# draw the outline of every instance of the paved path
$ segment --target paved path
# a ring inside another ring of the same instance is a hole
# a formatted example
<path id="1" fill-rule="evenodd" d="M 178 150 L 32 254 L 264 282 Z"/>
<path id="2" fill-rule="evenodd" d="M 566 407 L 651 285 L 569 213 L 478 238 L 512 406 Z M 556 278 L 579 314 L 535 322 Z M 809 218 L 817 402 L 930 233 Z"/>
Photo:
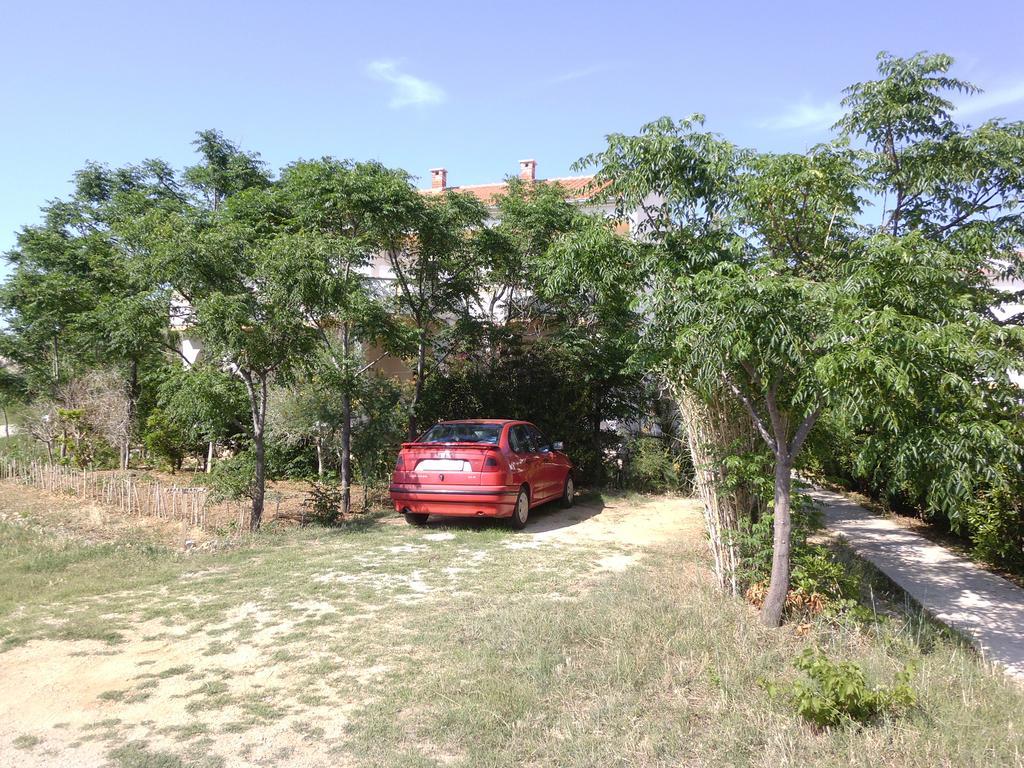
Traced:
<path id="1" fill-rule="evenodd" d="M 815 489 L 811 495 L 823 504 L 827 526 L 908 593 L 934 617 L 964 634 L 979 648 L 986 659 L 1002 666 L 1012 676 L 1024 682 L 1024 589 L 981 568 L 968 560 L 885 518 L 873 514 L 838 493 Z"/>

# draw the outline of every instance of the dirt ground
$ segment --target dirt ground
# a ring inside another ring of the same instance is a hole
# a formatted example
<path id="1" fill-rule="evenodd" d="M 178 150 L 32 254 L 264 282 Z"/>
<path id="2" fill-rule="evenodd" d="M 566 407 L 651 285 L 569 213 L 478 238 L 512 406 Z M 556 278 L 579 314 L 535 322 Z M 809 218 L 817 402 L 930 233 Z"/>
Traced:
<path id="1" fill-rule="evenodd" d="M 417 530 L 390 516 L 356 539 L 325 535 L 282 544 L 244 559 L 199 558 L 174 581 L 154 589 L 99 596 L 80 605 L 51 606 L 39 622 L 73 622 L 78 612 L 107 617 L 119 633 L 118 641 L 35 639 L 0 654 L 0 766 L 352 765 L 346 742 L 351 716 L 372 699 L 389 696 L 385 678 L 403 672 L 420 634 L 448 610 L 461 615 L 483 609 L 501 595 L 511 573 L 521 576 L 516 595 L 570 596 L 603 573 L 627 570 L 640 561 L 648 548 L 671 539 L 701 540 L 701 518 L 693 500 L 633 498 L 596 500 L 567 510 L 548 508 L 537 511 L 525 532 L 516 535 L 490 521 L 435 521 Z M 18 514 L 61 520 L 60 535 L 103 540 L 141 532 L 105 519 L 103 511 L 43 498 L 20 506 Z M 10 517 L 9 501 L 0 500 L 0 515 Z M 253 580 L 252 562 L 262 562 L 259 579 Z"/>

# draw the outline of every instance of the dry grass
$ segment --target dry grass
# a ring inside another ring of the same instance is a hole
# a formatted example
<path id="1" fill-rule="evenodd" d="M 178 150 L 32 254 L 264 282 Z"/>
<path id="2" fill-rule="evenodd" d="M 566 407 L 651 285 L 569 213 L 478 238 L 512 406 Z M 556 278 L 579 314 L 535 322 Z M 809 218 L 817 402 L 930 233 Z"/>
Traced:
<path id="1" fill-rule="evenodd" d="M 186 556 L 136 541 L 83 541 L 67 535 L 59 544 L 3 499 L 8 521 L 0 524 L 0 634 L 8 650 L 0 654 L 0 765 L 53 765 L 178 766 L 182 765 L 539 766 L 819 765 L 956 766 L 1024 765 L 1024 693 L 983 667 L 970 650 L 899 601 L 886 604 L 886 614 L 867 624 L 824 621 L 796 630 L 765 631 L 747 605 L 722 598 L 713 587 L 693 505 L 647 499 L 541 515 L 530 534 L 513 534 L 500 526 L 476 523 L 415 529 L 379 519 L 337 530 L 289 530 L 269 534 L 224 551 Z M 857 660 L 878 680 L 913 660 L 920 705 L 907 718 L 817 733 L 760 688 L 759 681 L 794 679 L 793 659 L 811 643 L 835 657 Z"/>

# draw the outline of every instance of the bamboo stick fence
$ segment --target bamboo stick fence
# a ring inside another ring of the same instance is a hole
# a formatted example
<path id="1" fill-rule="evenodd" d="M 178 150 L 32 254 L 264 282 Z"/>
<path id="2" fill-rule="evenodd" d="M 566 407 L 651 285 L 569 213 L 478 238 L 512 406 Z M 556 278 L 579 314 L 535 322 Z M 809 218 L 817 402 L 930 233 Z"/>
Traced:
<path id="1" fill-rule="evenodd" d="M 70 495 L 96 502 L 128 516 L 147 516 L 180 521 L 199 528 L 207 528 L 208 490 L 200 487 L 168 486 L 150 479 L 139 478 L 129 473 L 111 473 L 91 471 L 35 461 L 28 462 L 2 458 L 0 462 L 0 480 L 8 480 L 49 492 Z"/>

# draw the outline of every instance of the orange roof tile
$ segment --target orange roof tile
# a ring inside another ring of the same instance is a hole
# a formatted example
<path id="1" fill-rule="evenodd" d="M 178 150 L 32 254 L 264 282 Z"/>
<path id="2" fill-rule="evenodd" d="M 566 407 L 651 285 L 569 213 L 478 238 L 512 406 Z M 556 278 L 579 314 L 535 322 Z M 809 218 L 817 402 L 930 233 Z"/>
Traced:
<path id="1" fill-rule="evenodd" d="M 465 192 L 473 195 L 486 204 L 490 205 L 494 204 L 496 198 L 505 192 L 507 186 L 506 182 L 474 185 L 448 186 L 444 189 L 438 188 L 431 188 L 418 190 L 423 194 L 437 194 L 444 191 Z M 585 199 L 589 197 L 588 188 L 593 180 L 594 176 L 582 176 L 536 180 L 540 183 L 559 184 L 565 189 L 570 199 Z"/>

